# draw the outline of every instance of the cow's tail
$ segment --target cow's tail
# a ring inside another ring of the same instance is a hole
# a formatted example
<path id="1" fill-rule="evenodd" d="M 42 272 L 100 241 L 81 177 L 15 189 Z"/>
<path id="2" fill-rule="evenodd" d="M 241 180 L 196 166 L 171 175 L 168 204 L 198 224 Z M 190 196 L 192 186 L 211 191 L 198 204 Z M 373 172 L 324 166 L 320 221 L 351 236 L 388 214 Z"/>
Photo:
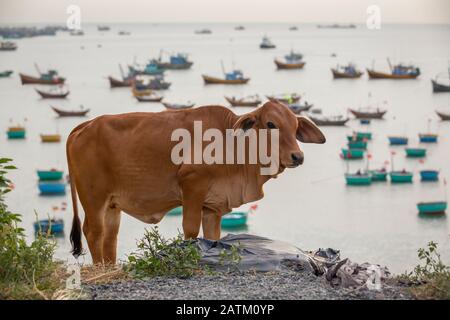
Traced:
<path id="1" fill-rule="evenodd" d="M 75 178 L 73 174 L 73 170 L 70 157 L 69 148 L 71 137 L 69 136 L 66 147 L 67 160 L 68 164 L 68 168 L 70 183 L 72 201 L 73 211 L 73 218 L 72 227 L 70 235 L 70 240 L 72 247 L 71 252 L 75 258 L 79 257 L 82 253 L 81 228 L 81 223 L 78 215 L 77 196 L 76 186 L 75 182 Z"/>

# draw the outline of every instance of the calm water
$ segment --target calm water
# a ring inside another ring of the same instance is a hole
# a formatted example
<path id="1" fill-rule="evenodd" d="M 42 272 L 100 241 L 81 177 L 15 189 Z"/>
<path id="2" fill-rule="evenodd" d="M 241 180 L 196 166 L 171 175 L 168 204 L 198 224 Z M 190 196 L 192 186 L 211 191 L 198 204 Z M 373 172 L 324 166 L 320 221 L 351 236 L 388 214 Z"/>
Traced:
<path id="1" fill-rule="evenodd" d="M 29 236 L 33 236 L 34 209 L 43 217 L 63 201 L 69 202 L 69 210 L 63 216 L 66 223 L 66 237 L 59 240 L 58 257 L 69 258 L 69 234 L 72 216 L 70 196 L 44 198 L 38 195 L 36 169 L 54 167 L 66 169 L 65 144 L 41 144 L 38 134 L 58 131 L 66 138 L 71 129 L 84 119 L 76 118 L 58 119 L 48 105 L 53 104 L 66 109 L 77 108 L 81 104 L 90 109 L 89 119 L 98 115 L 140 111 L 162 111 L 163 107 L 157 104 L 138 104 L 127 88 L 110 90 L 106 75 L 119 76 L 118 63 L 131 63 L 134 56 L 140 62 L 159 54 L 160 49 L 170 52 L 187 52 L 195 63 L 190 71 L 167 71 L 167 79 L 172 82 L 172 88 L 164 93 L 167 101 L 180 102 L 190 100 L 199 104 L 226 104 L 223 95 L 270 94 L 291 91 L 304 93 L 306 100 L 313 103 L 326 114 L 345 113 L 348 107 L 365 106 L 368 102 L 368 92 L 372 92 L 372 101 L 388 100 L 388 111 L 385 121 L 375 121 L 369 126 L 375 137 L 368 147 L 373 157 L 371 167 L 379 166 L 391 156 L 386 134 L 408 134 L 412 145 L 418 145 L 417 133 L 426 131 L 428 119 L 432 119 L 431 130 L 440 133 L 439 144 L 429 146 L 425 164 L 405 158 L 403 148 L 399 147 L 394 161 L 396 169 L 407 168 L 417 173 L 411 185 L 376 184 L 369 187 L 346 188 L 344 178 L 346 164 L 339 157 L 340 148 L 346 144 L 345 135 L 360 127 L 357 121 L 352 120 L 346 128 L 323 128 L 328 140 L 326 145 L 303 145 L 306 159 L 302 167 L 285 171 L 280 177 L 265 184 L 265 198 L 259 202 L 259 210 L 249 218 L 248 232 L 290 242 L 304 249 L 331 247 L 340 249 L 344 256 L 360 262 L 369 261 L 384 264 L 395 272 L 401 272 L 417 263 L 416 249 L 425 246 L 429 240 L 438 241 L 445 261 L 450 262 L 449 222 L 447 216 L 431 219 L 419 218 L 415 203 L 422 200 L 438 200 L 446 197 L 442 183 L 419 183 L 418 171 L 422 168 L 440 168 L 442 177 L 450 177 L 450 123 L 440 123 L 434 113 L 435 108 L 450 112 L 450 94 L 432 94 L 430 78 L 446 69 L 450 54 L 450 26 L 384 26 L 380 31 L 371 31 L 361 26 L 355 30 L 316 29 L 314 25 L 300 25 L 297 32 L 288 31 L 288 25 L 250 24 L 245 31 L 234 31 L 234 25 L 151 24 L 145 25 L 113 25 L 110 32 L 98 32 L 95 25 L 85 25 L 85 37 L 73 37 L 66 33 L 51 37 L 18 40 L 19 49 L 15 52 L 0 52 L 0 70 L 11 69 L 16 73 L 9 79 L 0 79 L 0 126 L 5 132 L 11 118 L 20 123 L 27 117 L 27 139 L 23 141 L 8 141 L 5 134 L 0 135 L 0 155 L 14 158 L 19 170 L 10 174 L 17 188 L 8 197 L 9 208 L 21 213 Z M 338 63 L 355 62 L 360 68 L 371 67 L 374 58 L 377 69 L 387 70 L 386 56 L 394 62 L 417 63 L 423 73 L 417 81 L 369 81 L 366 75 L 355 81 L 339 80 L 334 82 L 329 69 Z M 40 100 L 32 86 L 21 86 L 17 72 L 35 74 L 34 61 L 42 68 L 56 68 L 67 78 L 71 93 L 68 100 L 56 101 Z M 230 69 L 233 63 L 251 77 L 249 84 L 242 86 L 204 86 L 200 74 L 221 75 L 220 59 Z M 119 239 L 119 253 L 122 258 L 135 248 L 135 240 L 141 237 L 146 225 L 124 214 Z M 301 71 L 276 71 L 273 58 L 287 53 L 292 48 L 303 53 L 307 64 Z M 168 236 L 175 235 L 181 227 L 181 217 L 166 217 L 160 224 L 161 231 Z M 263 34 L 269 35 L 278 47 L 274 50 L 262 51 L 258 46 Z M 192 31 L 205 27 L 213 29 L 212 35 L 195 35 Z M 365 166 L 364 162 L 353 160 L 349 166 L 352 171 Z M 132 36 L 117 36 L 117 30 L 131 30 Z M 247 109 L 235 108 L 236 113 L 245 113 Z"/>

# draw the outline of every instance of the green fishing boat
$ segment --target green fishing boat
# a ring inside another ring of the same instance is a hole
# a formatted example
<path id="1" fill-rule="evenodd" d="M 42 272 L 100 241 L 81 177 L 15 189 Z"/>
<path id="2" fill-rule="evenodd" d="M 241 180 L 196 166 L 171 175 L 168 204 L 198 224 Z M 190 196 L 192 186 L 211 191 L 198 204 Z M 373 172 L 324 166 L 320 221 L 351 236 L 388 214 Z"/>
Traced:
<path id="1" fill-rule="evenodd" d="M 54 169 L 50 170 L 38 170 L 37 172 L 39 179 L 39 180 L 43 181 L 54 180 L 61 180 L 64 172 L 57 170 Z"/>
<path id="2" fill-rule="evenodd" d="M 356 135 L 347 135 L 347 138 L 348 142 L 363 141 L 364 139 L 364 138 L 355 134 Z"/>
<path id="3" fill-rule="evenodd" d="M 13 72 L 14 71 L 9 70 L 5 70 L 7 71 L 0 72 L 0 78 L 5 78 L 10 76 Z"/>
<path id="4" fill-rule="evenodd" d="M 413 174 L 412 172 L 404 171 L 391 171 L 389 174 L 390 178 L 392 183 L 412 183 L 413 178 Z"/>
<path id="5" fill-rule="evenodd" d="M 26 133 L 26 131 L 24 127 L 10 127 L 9 129 L 8 127 L 7 135 L 8 139 L 25 139 Z"/>
<path id="6" fill-rule="evenodd" d="M 173 216 L 177 216 L 182 215 L 183 211 L 182 206 L 178 206 L 180 207 L 177 207 L 173 209 L 171 209 L 168 213 L 167 211 L 167 215 Z"/>
<path id="7" fill-rule="evenodd" d="M 384 169 L 380 169 L 376 170 L 369 170 L 369 174 L 370 173 L 372 177 L 372 181 L 374 182 L 379 181 L 386 181 L 387 179 L 387 171 Z"/>
<path id="8" fill-rule="evenodd" d="M 341 156 L 344 159 L 361 159 L 365 156 L 364 155 L 365 150 L 361 149 L 348 149 L 342 148 L 341 151 L 342 151 Z"/>
<path id="9" fill-rule="evenodd" d="M 348 144 L 349 149 L 362 149 L 366 150 L 367 148 L 367 142 L 365 140 L 367 139 L 362 139 L 364 140 L 350 141 L 349 140 Z"/>
<path id="10" fill-rule="evenodd" d="M 249 213 L 245 212 L 235 211 L 237 212 L 232 212 L 223 216 L 221 222 L 221 228 L 226 229 L 231 229 L 246 226 L 247 222 L 248 214 Z"/>
<path id="11" fill-rule="evenodd" d="M 354 186 L 359 185 L 357 186 L 366 185 L 370 185 L 372 182 L 372 178 L 371 174 L 367 173 L 362 173 L 358 172 L 354 174 L 345 174 L 345 177 L 347 185 L 351 185 Z"/>
<path id="12" fill-rule="evenodd" d="M 415 158 L 424 157 L 426 156 L 426 149 L 424 148 L 405 148 L 406 153 L 407 157 L 411 157 Z"/>
<path id="13" fill-rule="evenodd" d="M 365 139 L 370 140 L 372 139 L 372 133 L 370 132 L 356 132 L 356 136 L 361 139 Z"/>
<path id="14" fill-rule="evenodd" d="M 445 213 L 445 212 L 447 208 L 447 202 L 445 201 L 442 201 L 438 202 L 423 202 L 417 203 L 417 207 L 419 211 L 420 214 L 430 214 Z"/>

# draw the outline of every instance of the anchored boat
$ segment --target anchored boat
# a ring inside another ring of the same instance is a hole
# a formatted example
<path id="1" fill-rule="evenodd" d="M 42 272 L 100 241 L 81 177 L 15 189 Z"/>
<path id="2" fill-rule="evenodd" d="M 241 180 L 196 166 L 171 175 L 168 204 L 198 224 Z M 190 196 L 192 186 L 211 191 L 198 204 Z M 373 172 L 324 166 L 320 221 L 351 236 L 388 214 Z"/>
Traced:
<path id="1" fill-rule="evenodd" d="M 36 77 L 27 75 L 20 73 L 19 74 L 21 81 L 22 85 L 30 84 L 34 84 L 51 85 L 62 84 L 65 82 L 65 78 L 61 77 L 58 76 L 58 72 L 55 70 L 50 70 L 46 73 L 41 73 L 39 77 Z"/>
<path id="2" fill-rule="evenodd" d="M 8 70 L 0 72 L 0 78 L 5 78 L 10 76 L 13 72 L 14 71 Z"/>
<path id="3" fill-rule="evenodd" d="M 439 179 L 439 171 L 437 170 L 422 170 L 420 171 L 421 181 L 438 181 Z"/>
<path id="4" fill-rule="evenodd" d="M 157 60 L 154 61 L 160 69 L 179 70 L 181 70 L 190 69 L 193 64 L 194 63 L 188 60 L 188 54 L 178 53 L 175 55 L 171 55 L 169 59 L 170 59 L 169 62 L 163 62 L 161 58 L 161 57 Z"/>
<path id="5" fill-rule="evenodd" d="M 162 102 L 165 108 L 172 110 L 176 110 L 189 109 L 191 108 L 196 104 L 192 103 L 182 104 L 172 103 Z"/>
<path id="6" fill-rule="evenodd" d="M 233 97 L 229 97 L 225 96 L 225 99 L 234 107 L 257 107 L 261 102 L 261 100 L 258 95 L 254 95 L 256 96 L 251 96 L 240 98 Z"/>
<path id="7" fill-rule="evenodd" d="M 442 121 L 450 121 L 450 114 L 443 113 L 438 111 L 436 111 L 437 115 L 440 117 Z"/>
<path id="8" fill-rule="evenodd" d="M 438 138 L 438 134 L 426 133 L 422 134 L 419 134 L 419 139 L 421 143 L 437 143 Z"/>
<path id="9" fill-rule="evenodd" d="M 183 211 L 183 210 L 182 206 L 181 206 L 174 208 L 167 212 L 167 215 L 173 216 L 177 216 L 182 215 Z"/>
<path id="10" fill-rule="evenodd" d="M 59 134 L 42 134 L 40 135 L 41 139 L 41 142 L 46 143 L 56 143 L 61 141 L 61 135 Z"/>
<path id="11" fill-rule="evenodd" d="M 51 106 L 51 109 L 55 111 L 60 117 L 81 117 L 86 116 L 86 115 L 90 110 L 91 109 L 87 109 L 83 110 L 84 109 L 78 110 L 64 110 Z M 81 108 L 83 107 L 81 106 L 80 106 Z"/>
<path id="12" fill-rule="evenodd" d="M 386 181 L 387 179 L 387 172 L 385 168 L 383 168 L 379 169 L 369 170 L 369 174 L 370 173 L 372 177 L 372 181 L 375 182 L 382 181 Z"/>
<path id="13" fill-rule="evenodd" d="M 296 93 L 285 93 L 287 94 L 282 94 L 276 95 L 266 96 L 268 100 L 272 101 L 276 101 L 281 102 L 287 104 L 291 104 L 295 103 L 299 101 L 301 97 L 301 95 Z"/>
<path id="14" fill-rule="evenodd" d="M 440 74 L 436 75 L 435 79 L 431 79 L 433 91 L 435 93 L 446 92 L 450 92 L 450 67 L 448 70 L 448 84 L 440 83 L 439 81 L 439 77 L 443 74 Z"/>
<path id="15" fill-rule="evenodd" d="M 357 70 L 356 66 L 350 63 L 348 65 L 340 66 L 338 64 L 336 68 L 331 68 L 332 73 L 334 79 L 351 79 L 360 78 L 363 73 L 361 71 Z"/>
<path id="16" fill-rule="evenodd" d="M 278 69 L 300 69 L 304 67 L 305 63 L 303 60 L 303 56 L 302 54 L 291 51 L 290 54 L 284 56 L 284 62 L 279 59 L 275 59 L 274 61 Z"/>
<path id="17" fill-rule="evenodd" d="M 438 201 L 436 202 L 423 202 L 417 203 L 417 208 L 420 214 L 432 214 L 445 213 L 445 212 L 447 208 L 447 202 L 445 201 Z"/>
<path id="18" fill-rule="evenodd" d="M 304 104 L 284 104 L 295 114 L 300 114 L 300 113 L 309 111 L 313 106 L 313 104 L 309 104 L 306 100 Z"/>
<path id="19" fill-rule="evenodd" d="M 37 170 L 37 174 L 39 178 L 40 181 L 57 180 L 62 180 L 64 171 L 53 169 L 49 170 Z"/>
<path id="20" fill-rule="evenodd" d="M 402 64 L 399 64 L 392 66 L 389 59 L 387 59 L 391 72 L 389 73 L 376 71 L 372 69 L 366 69 L 370 79 L 414 79 L 418 77 L 421 73 L 419 68 L 412 65 L 407 66 Z"/>
<path id="21" fill-rule="evenodd" d="M 370 185 L 372 182 L 372 177 L 370 173 L 363 173 L 359 171 L 353 174 L 345 174 L 346 184 L 349 185 L 359 186 L 364 185 Z"/>
<path id="22" fill-rule="evenodd" d="M 276 48 L 276 46 L 275 44 L 271 42 L 270 38 L 269 38 L 266 36 L 264 36 L 260 45 L 260 48 L 263 49 L 271 49 Z"/>
<path id="23" fill-rule="evenodd" d="M 405 170 L 401 170 L 403 171 L 391 171 L 389 174 L 390 178 L 392 183 L 412 183 L 413 175 L 413 173 Z"/>
<path id="24" fill-rule="evenodd" d="M 8 139 L 25 139 L 26 134 L 26 130 L 25 127 L 19 126 L 15 126 L 13 127 L 9 127 L 7 131 L 7 135 Z"/>
<path id="25" fill-rule="evenodd" d="M 234 85 L 239 84 L 245 84 L 251 79 L 249 78 L 245 78 L 241 70 L 234 70 L 231 72 L 225 73 L 225 78 L 221 78 L 213 77 L 206 75 L 202 75 L 205 84 L 230 84 Z"/>
<path id="26" fill-rule="evenodd" d="M 163 96 L 158 95 L 152 92 L 151 92 L 148 94 L 144 94 L 138 95 L 134 94 L 136 92 L 132 91 L 135 97 L 139 102 L 161 102 L 163 98 Z"/>
<path id="27" fill-rule="evenodd" d="M 324 116 L 320 117 L 311 115 L 309 115 L 309 117 L 316 125 L 321 126 L 345 126 L 349 119 L 348 117 L 343 117 L 342 115 L 334 116 Z"/>
<path id="28" fill-rule="evenodd" d="M 424 148 L 405 148 L 406 153 L 407 157 L 418 158 L 427 156 L 426 155 L 426 149 Z"/>
<path id="29" fill-rule="evenodd" d="M 387 110 L 373 109 L 369 108 L 365 109 L 361 109 L 357 110 L 349 108 L 349 110 L 356 118 L 361 119 L 382 119 L 385 114 L 386 114 Z"/>
<path id="30" fill-rule="evenodd" d="M 34 222 L 33 224 L 35 232 L 38 233 L 49 234 L 47 233 L 54 234 L 60 234 L 64 232 L 64 220 L 62 219 L 44 219 Z"/>
<path id="31" fill-rule="evenodd" d="M 407 145 L 408 143 L 408 137 L 400 136 L 390 136 L 388 137 L 390 145 Z"/>
<path id="32" fill-rule="evenodd" d="M 66 193 L 66 184 L 63 182 L 39 182 L 38 185 L 39 190 L 41 195 L 61 195 Z"/>
<path id="33" fill-rule="evenodd" d="M 37 89 L 35 89 L 38 94 L 44 99 L 63 99 L 67 97 L 69 95 L 70 91 L 68 90 L 63 90 L 59 88 L 56 89 L 58 90 L 44 91 Z"/>
<path id="34" fill-rule="evenodd" d="M 230 213 L 223 216 L 221 222 L 221 228 L 226 229 L 231 229 L 245 226 L 247 224 L 248 214 L 247 212 L 246 212 L 235 211 Z"/>
<path id="35" fill-rule="evenodd" d="M 362 159 L 364 156 L 365 150 L 361 149 L 348 149 L 342 148 L 341 151 L 341 157 L 346 160 L 358 159 Z"/>
<path id="36" fill-rule="evenodd" d="M 18 47 L 16 43 L 10 41 L 6 41 L 4 42 L 0 42 L 0 51 L 13 51 L 17 49 Z"/>
<path id="37" fill-rule="evenodd" d="M 348 141 L 348 148 L 351 149 L 361 149 L 366 150 L 367 148 L 367 140 L 366 142 L 364 138 L 364 140 Z"/>

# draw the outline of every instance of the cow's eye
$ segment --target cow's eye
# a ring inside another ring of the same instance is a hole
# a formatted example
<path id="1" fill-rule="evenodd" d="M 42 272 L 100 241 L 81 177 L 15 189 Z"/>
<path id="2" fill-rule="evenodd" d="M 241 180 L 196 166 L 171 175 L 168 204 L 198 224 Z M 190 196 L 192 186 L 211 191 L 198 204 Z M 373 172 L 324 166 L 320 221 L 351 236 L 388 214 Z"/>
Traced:
<path id="1" fill-rule="evenodd" d="M 267 127 L 270 129 L 275 129 L 276 127 L 274 123 L 272 122 L 267 122 Z"/>

